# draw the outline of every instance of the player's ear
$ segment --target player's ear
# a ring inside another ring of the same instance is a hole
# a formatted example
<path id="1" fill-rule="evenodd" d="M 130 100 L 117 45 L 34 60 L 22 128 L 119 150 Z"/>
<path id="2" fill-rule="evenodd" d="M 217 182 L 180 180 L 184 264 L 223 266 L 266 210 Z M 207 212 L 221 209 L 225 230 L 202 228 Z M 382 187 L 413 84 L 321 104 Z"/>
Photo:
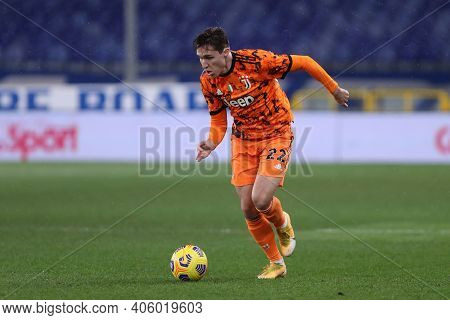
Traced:
<path id="1" fill-rule="evenodd" d="M 228 55 L 230 52 L 231 51 L 229 47 L 228 47 L 224 48 L 224 49 L 222 53 L 224 56 Z"/>

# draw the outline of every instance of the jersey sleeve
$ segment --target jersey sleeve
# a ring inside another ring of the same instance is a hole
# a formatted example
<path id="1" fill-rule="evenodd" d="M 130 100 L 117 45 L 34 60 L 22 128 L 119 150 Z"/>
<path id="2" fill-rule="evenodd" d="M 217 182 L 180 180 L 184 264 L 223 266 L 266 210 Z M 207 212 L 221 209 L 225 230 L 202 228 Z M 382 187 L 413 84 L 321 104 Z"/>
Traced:
<path id="1" fill-rule="evenodd" d="M 261 72 L 264 77 L 274 79 L 284 79 L 290 70 L 292 66 L 292 57 L 287 54 L 283 54 L 279 55 L 269 51 L 262 50 L 258 50 L 257 54 L 260 58 L 261 68 Z"/>
<path id="2" fill-rule="evenodd" d="M 226 108 L 220 100 L 216 98 L 209 88 L 202 76 L 200 79 L 201 87 L 201 89 L 207 104 L 210 115 L 212 116 L 219 113 L 224 109 Z"/>
<path id="3" fill-rule="evenodd" d="M 222 111 L 217 114 L 211 116 L 210 125 L 209 138 L 216 146 L 220 144 L 224 137 L 226 133 L 227 129 L 227 114 L 226 110 L 222 109 Z"/>

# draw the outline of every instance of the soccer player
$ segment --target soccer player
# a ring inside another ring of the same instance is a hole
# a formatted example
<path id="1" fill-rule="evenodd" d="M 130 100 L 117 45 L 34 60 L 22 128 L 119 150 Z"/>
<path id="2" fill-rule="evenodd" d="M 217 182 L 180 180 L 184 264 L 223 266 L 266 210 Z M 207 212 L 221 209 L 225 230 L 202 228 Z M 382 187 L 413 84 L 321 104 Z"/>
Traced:
<path id="1" fill-rule="evenodd" d="M 308 56 L 294 55 L 278 55 L 268 51 L 250 49 L 231 51 L 226 33 L 222 28 L 214 27 L 205 30 L 196 37 L 193 44 L 203 69 L 200 79 L 202 91 L 206 100 L 211 118 L 209 136 L 207 140 L 200 142 L 197 148 L 197 161 L 204 159 L 220 144 L 227 130 L 227 108 L 229 108 L 234 121 L 232 127 L 232 178 L 231 182 L 235 187 L 240 199 L 240 203 L 249 230 L 254 239 L 263 250 L 270 262 L 257 277 L 261 279 L 273 279 L 285 276 L 287 270 L 283 257 L 291 256 L 296 245 L 294 232 L 289 214 L 283 210 L 280 200 L 274 195 L 278 187 L 282 186 L 290 155 L 293 136 L 291 125 L 293 118 L 288 100 L 277 79 L 284 79 L 289 72 L 303 70 L 322 83 L 338 103 L 348 107 L 349 93 L 335 82 L 318 63 Z M 278 235 L 280 251 L 277 246 L 271 224 L 273 224 Z"/>

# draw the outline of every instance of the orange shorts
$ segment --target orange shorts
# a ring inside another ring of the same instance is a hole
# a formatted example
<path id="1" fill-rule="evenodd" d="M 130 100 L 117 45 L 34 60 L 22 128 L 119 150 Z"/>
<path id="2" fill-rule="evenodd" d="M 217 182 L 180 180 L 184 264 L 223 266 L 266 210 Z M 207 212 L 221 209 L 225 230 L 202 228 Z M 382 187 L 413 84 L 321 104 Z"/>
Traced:
<path id="1" fill-rule="evenodd" d="M 232 146 L 232 157 L 231 161 L 232 169 L 232 176 L 231 183 L 235 186 L 241 186 L 254 184 L 257 175 L 272 177 L 278 177 L 283 178 L 278 185 L 283 186 L 285 173 L 286 173 L 290 157 L 293 137 L 290 133 L 288 135 L 257 141 L 242 140 L 233 136 L 231 140 Z"/>

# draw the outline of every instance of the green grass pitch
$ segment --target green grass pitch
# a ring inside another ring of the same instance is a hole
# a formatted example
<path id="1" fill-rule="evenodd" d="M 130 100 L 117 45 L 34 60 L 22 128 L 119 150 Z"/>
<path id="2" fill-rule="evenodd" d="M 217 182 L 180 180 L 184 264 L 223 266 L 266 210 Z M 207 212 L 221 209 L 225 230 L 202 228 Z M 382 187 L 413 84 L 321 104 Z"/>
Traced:
<path id="1" fill-rule="evenodd" d="M 297 233 L 298 247 L 292 257 L 286 259 L 288 273 L 286 278 L 273 281 L 256 280 L 256 276 L 266 262 L 263 254 L 249 235 L 233 188 L 230 184 L 225 165 L 215 177 L 193 174 L 51 269 L 28 281 L 33 277 L 102 231 L 135 208 L 177 181 L 180 177 L 138 176 L 138 166 L 133 164 L 20 164 L 0 163 L 0 297 L 11 299 L 441 299 L 450 296 L 449 276 L 450 256 L 450 167 L 443 165 L 314 165 L 312 177 L 291 176 L 286 179 L 285 190 L 277 193 L 286 211 L 290 213 Z M 176 247 L 193 242 L 206 252 L 209 262 L 208 274 L 201 282 L 182 282 L 172 278 L 168 261 Z M 422 280 L 424 284 L 382 257 L 294 198 L 292 194 L 299 198 Z"/>

